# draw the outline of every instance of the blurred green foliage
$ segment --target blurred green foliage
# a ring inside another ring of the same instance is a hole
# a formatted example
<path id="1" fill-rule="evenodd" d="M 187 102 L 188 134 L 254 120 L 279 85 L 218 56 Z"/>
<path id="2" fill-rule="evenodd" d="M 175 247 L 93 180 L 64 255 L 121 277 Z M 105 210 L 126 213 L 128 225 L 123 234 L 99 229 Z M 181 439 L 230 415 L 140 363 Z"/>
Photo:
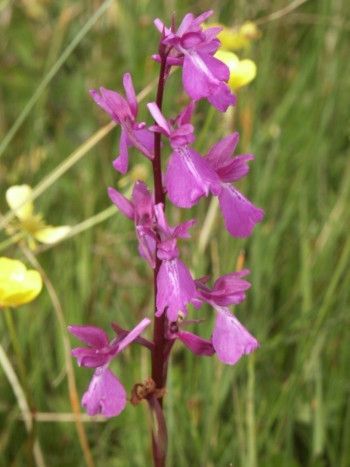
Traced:
<path id="1" fill-rule="evenodd" d="M 240 24 L 247 19 L 256 20 L 263 35 L 248 53 L 259 66 L 256 81 L 241 92 L 234 116 L 216 115 L 206 126 L 207 104 L 197 106 L 198 149 L 204 150 L 232 127 L 241 131 L 240 152 L 251 151 L 257 156 L 243 188 L 250 198 L 267 212 L 264 222 L 247 241 L 229 238 L 218 215 L 206 252 L 199 255 L 195 248 L 210 201 L 204 199 L 192 213 L 171 212 L 172 218 L 198 216 L 192 241 L 183 242 L 182 254 L 196 276 L 234 271 L 239 253 L 244 251 L 245 265 L 252 270 L 249 299 L 236 310 L 239 318 L 261 342 L 261 348 L 234 367 L 223 366 L 213 358 L 195 358 L 179 345 L 172 358 L 166 402 L 169 431 L 169 466 L 234 466 L 251 467 L 350 466 L 350 331 L 349 324 L 350 272 L 349 203 L 350 199 L 349 118 L 350 72 L 349 51 L 350 9 L 347 0 L 273 1 L 237 1 L 115 0 L 82 38 L 45 88 L 0 159 L 0 210 L 3 215 L 7 209 L 4 194 L 9 185 L 25 183 L 35 186 L 74 150 L 109 120 L 92 102 L 86 90 L 101 85 L 120 90 L 122 73 L 131 70 L 138 92 L 156 77 L 158 67 L 149 57 L 156 50 L 158 34 L 151 22 L 158 16 L 169 22 L 173 10 L 179 19 L 186 11 L 200 12 L 214 7 L 216 20 L 228 25 Z M 137 255 L 132 225 L 116 212 L 109 220 L 36 256 L 58 292 L 66 323 L 89 323 L 107 328 L 112 320 L 131 328 L 139 317 L 152 314 L 152 279 L 149 270 Z M 3 139 L 41 82 L 62 53 L 102 4 L 102 0 L 51 1 L 47 0 L 0 1 L 0 132 Z M 62 337 L 49 295 L 44 291 L 38 300 L 13 314 L 25 362 L 33 409 L 39 412 L 70 413 Z M 110 206 L 105 187 L 118 184 L 119 176 L 110 165 L 117 152 L 118 130 L 114 130 L 36 201 L 50 224 L 76 224 Z M 96 466 L 150 466 L 150 445 L 146 405 L 134 408 L 130 406 L 119 417 L 105 422 L 84 424 Z M 2 373 L 0 381 L 0 466 L 31 466 L 31 438 L 27 434 L 11 387 Z M 85 465 L 73 422 L 37 422 L 35 428 L 47 465 L 73 467 Z M 128 389 L 150 374 L 147 351 L 137 348 L 127 349 L 116 364 L 116 371 Z M 175 113 L 186 100 L 181 91 L 178 71 L 169 80 L 164 106 Z M 82 395 L 89 378 L 89 371 L 75 367 L 78 389 Z M 4 321 L 0 320 L 0 339 L 16 367 Z M 199 312 L 208 319 L 199 331 L 208 337 L 213 318 L 209 309 Z M 0 253 L 20 257 L 18 246 Z M 140 117 L 150 120 L 143 109 Z M 136 153 L 133 162 L 143 161 Z M 8 238 L 3 230 L 0 242 Z"/>

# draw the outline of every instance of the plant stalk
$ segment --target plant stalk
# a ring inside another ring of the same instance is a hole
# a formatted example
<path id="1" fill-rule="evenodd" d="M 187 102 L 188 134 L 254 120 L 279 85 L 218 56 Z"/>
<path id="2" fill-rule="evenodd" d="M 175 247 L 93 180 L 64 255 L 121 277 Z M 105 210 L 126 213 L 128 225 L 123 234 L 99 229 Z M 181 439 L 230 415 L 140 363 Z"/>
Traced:
<path id="1" fill-rule="evenodd" d="M 154 317 L 154 331 L 153 338 L 154 346 L 152 354 L 152 377 L 156 385 L 157 390 L 165 387 L 167 374 L 167 355 L 166 348 L 167 340 L 165 335 L 166 316 L 164 312 L 160 317 Z M 161 156 L 161 134 L 156 132 L 154 135 L 154 158 L 152 162 L 154 183 L 155 199 L 155 203 L 161 203 L 165 204 L 165 195 L 162 183 Z M 160 438 L 158 430 L 153 430 L 152 437 L 153 459 L 155 467 L 164 467 L 166 462 L 166 426 L 163 411 L 163 403 L 162 398 L 158 399 L 159 404 L 158 408 L 164 421 L 163 429 L 165 432 Z M 158 84 L 156 102 L 160 110 L 162 110 L 163 99 L 167 68 L 166 59 L 166 53 L 161 53 L 161 60 Z M 154 308 L 156 311 L 157 283 L 157 278 L 161 264 L 161 260 L 156 256 L 156 266 L 154 270 Z"/>

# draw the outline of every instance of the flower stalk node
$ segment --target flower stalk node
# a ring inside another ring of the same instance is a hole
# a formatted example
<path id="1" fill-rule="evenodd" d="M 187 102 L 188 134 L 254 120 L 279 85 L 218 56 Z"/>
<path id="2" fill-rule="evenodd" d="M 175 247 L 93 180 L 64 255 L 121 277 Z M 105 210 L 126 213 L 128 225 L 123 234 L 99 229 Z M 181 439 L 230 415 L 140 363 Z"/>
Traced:
<path id="1" fill-rule="evenodd" d="M 149 400 L 152 397 L 159 399 L 163 398 L 165 394 L 165 388 L 156 388 L 156 384 L 152 378 L 148 378 L 144 383 L 136 383 L 132 389 L 130 401 L 133 405 L 137 405 L 145 399 Z"/>

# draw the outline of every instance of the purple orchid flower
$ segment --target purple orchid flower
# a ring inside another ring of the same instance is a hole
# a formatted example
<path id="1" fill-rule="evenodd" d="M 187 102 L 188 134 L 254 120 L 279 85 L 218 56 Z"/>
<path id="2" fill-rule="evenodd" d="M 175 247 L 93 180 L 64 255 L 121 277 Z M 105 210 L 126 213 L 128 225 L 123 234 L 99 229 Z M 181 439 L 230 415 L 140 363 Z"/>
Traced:
<path id="1" fill-rule="evenodd" d="M 108 368 L 111 361 L 115 357 L 138 337 L 151 322 L 148 318 L 145 318 L 126 335 L 120 338 L 116 338 L 109 342 L 107 334 L 100 328 L 93 326 L 78 326 L 74 325 L 68 327 L 69 332 L 89 346 L 86 348 L 79 347 L 72 350 L 72 355 L 77 358 L 78 365 L 90 368 L 96 368 L 88 388 L 82 398 L 82 405 L 86 410 L 89 415 L 101 414 L 107 417 L 117 416 L 125 407 L 127 400 L 126 392 L 119 380 Z"/>
<path id="2" fill-rule="evenodd" d="M 149 128 L 153 131 L 157 131 L 168 137 L 173 150 L 168 163 L 165 176 L 165 184 L 170 201 L 178 207 L 189 208 L 196 204 L 202 196 L 208 196 L 209 192 L 215 195 L 219 194 L 221 186 L 219 177 L 204 158 L 189 146 L 194 140 L 193 127 L 190 123 L 191 118 L 194 108 L 194 104 L 192 101 L 179 115 L 173 122 L 168 122 L 161 113 L 156 103 L 149 103 L 148 108 L 155 120 L 157 124 Z"/>
<path id="3" fill-rule="evenodd" d="M 138 249 L 140 254 L 154 270 L 155 266 L 156 258 L 156 234 L 154 230 L 155 223 L 154 208 L 154 203 L 153 198 L 144 182 L 140 181 L 137 181 L 134 186 L 131 201 L 130 201 L 119 192 L 110 186 L 108 189 L 108 193 L 111 200 L 126 217 L 134 221 L 139 245 Z"/>
<path id="4" fill-rule="evenodd" d="M 145 122 L 137 123 L 136 121 L 138 110 L 138 106 L 135 91 L 130 73 L 125 73 L 123 77 L 123 84 L 125 91 L 126 99 L 118 93 L 100 86 L 99 91 L 94 89 L 90 90 L 90 94 L 96 103 L 106 112 L 107 112 L 114 121 L 121 126 L 121 132 L 119 146 L 119 156 L 114 160 L 113 165 L 115 169 L 123 174 L 127 173 L 128 167 L 128 147 L 133 146 L 151 160 L 154 158 L 153 151 L 153 136 L 145 126 Z"/>
<path id="5" fill-rule="evenodd" d="M 246 297 L 245 291 L 250 287 L 250 283 L 242 278 L 250 272 L 247 269 L 242 271 L 229 274 L 223 276 L 216 281 L 212 289 L 205 285 L 205 280 L 196 280 L 198 295 L 193 304 L 198 307 L 201 303 L 206 302 L 212 306 L 216 312 L 216 319 L 211 341 L 219 360 L 224 363 L 234 365 L 244 354 L 248 354 L 255 350 L 259 345 L 257 341 L 230 311 L 227 306 L 233 304 L 237 304 L 243 301 Z"/>
<path id="6" fill-rule="evenodd" d="M 219 306 L 237 305 L 246 299 L 246 291 L 252 286 L 247 280 L 241 279 L 250 273 L 249 269 L 244 269 L 240 271 L 227 274 L 222 276 L 216 280 L 212 288 L 209 288 L 206 284 L 208 277 L 206 277 L 196 280 L 196 287 L 200 292 L 199 296 L 194 304 L 200 306 L 204 299 L 207 302 L 212 301 Z"/>
<path id="7" fill-rule="evenodd" d="M 261 222 L 264 216 L 264 211 L 256 207 L 235 188 L 231 183 L 240 179 L 246 175 L 249 170 L 248 161 L 253 160 L 254 156 L 250 154 L 239 155 L 232 158 L 231 155 L 235 149 L 239 139 L 239 134 L 236 132 L 217 142 L 209 151 L 205 159 L 220 179 L 221 189 L 218 195 L 220 207 L 224 218 L 226 228 L 230 234 L 236 237 L 246 237 L 250 235 L 256 223 Z"/>
<path id="8" fill-rule="evenodd" d="M 229 79 L 229 69 L 225 64 L 213 56 L 219 47 L 220 43 L 216 36 L 221 31 L 221 27 L 215 27 L 204 29 L 200 26 L 208 18 L 212 15 L 213 11 L 207 11 L 196 18 L 192 13 L 186 14 L 176 32 L 166 27 L 160 19 L 155 19 L 154 24 L 163 36 L 161 41 L 164 46 L 170 47 L 167 64 L 170 65 L 183 65 L 182 79 L 184 88 L 187 94 L 195 101 L 205 98 L 220 111 L 225 112 L 230 105 L 235 105 L 236 98 L 230 91 L 226 83 Z M 159 59 L 156 55 L 155 60 Z"/>
<path id="9" fill-rule="evenodd" d="M 179 311 L 186 315 L 187 313 L 187 304 L 193 300 L 196 294 L 196 289 L 195 284 L 189 271 L 185 264 L 179 258 L 179 252 L 177 246 L 177 238 L 189 238 L 188 230 L 196 222 L 193 220 L 187 221 L 175 227 L 170 227 L 166 220 L 162 204 L 155 205 L 155 212 L 157 220 L 157 227 L 160 238 L 160 242 L 158 243 L 157 256 L 162 262 L 157 277 L 156 316 L 160 316 L 166 311 L 169 322 L 173 322 L 177 320 Z"/>

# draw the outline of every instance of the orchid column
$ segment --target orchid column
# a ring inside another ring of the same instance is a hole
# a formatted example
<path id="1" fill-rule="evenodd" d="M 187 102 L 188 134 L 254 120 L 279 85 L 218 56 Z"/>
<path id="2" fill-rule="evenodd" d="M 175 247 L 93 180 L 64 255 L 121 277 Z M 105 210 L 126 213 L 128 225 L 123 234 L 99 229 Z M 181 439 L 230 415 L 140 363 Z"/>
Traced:
<path id="1" fill-rule="evenodd" d="M 130 201 L 113 187 L 108 190 L 110 198 L 120 211 L 134 223 L 139 245 L 139 253 L 153 270 L 154 280 L 154 311 L 150 317 L 145 317 L 130 332 L 113 323 L 115 336 L 111 341 L 103 330 L 93 326 L 70 326 L 70 332 L 86 343 L 88 347 L 74 349 L 73 354 L 81 366 L 95 368 L 93 378 L 81 402 L 90 415 L 102 414 L 108 417 L 118 415 L 125 407 L 127 400 L 125 389 L 108 367 L 110 363 L 128 344 L 138 343 L 151 351 L 152 373 L 146 382 L 135 384 L 131 391 L 131 401 L 134 405 L 145 399 L 148 403 L 155 421 L 152 436 L 154 466 L 165 466 L 167 441 L 166 424 L 163 408 L 163 398 L 166 393 L 167 366 L 173 345 L 178 340 L 197 356 L 210 356 L 215 354 L 224 363 L 233 365 L 244 355 L 254 350 L 259 344 L 231 312 L 229 306 L 238 304 L 244 300 L 250 284 L 245 278 L 249 270 L 235 272 L 219 277 L 211 288 L 207 284 L 209 278 L 194 279 L 180 256 L 177 240 L 190 238 L 189 230 L 195 223 L 195 219 L 170 227 L 165 212 L 166 195 L 171 203 L 180 208 L 190 208 L 209 195 L 217 196 L 227 230 L 232 236 L 243 237 L 250 235 L 256 223 L 263 219 L 263 211 L 255 206 L 231 184 L 247 174 L 249 170 L 248 162 L 254 158 L 250 153 L 231 157 L 238 142 L 238 132 L 227 136 L 218 142 L 203 156 L 194 149 L 195 129 L 191 122 L 197 100 L 205 99 L 222 113 L 237 100 L 226 85 L 230 76 L 228 67 L 214 56 L 220 45 L 217 37 L 221 27 L 203 28 L 203 22 L 213 14 L 209 11 L 197 17 L 190 13 L 185 16 L 176 31 L 174 25 L 169 29 L 158 19 L 154 22 L 161 35 L 158 51 L 153 57 L 160 65 L 156 100 L 147 105 L 155 122 L 150 127 L 143 122 L 137 122 L 138 106 L 131 76 L 126 72 L 123 81 L 126 97 L 105 88 L 90 91 L 94 100 L 121 128 L 119 154 L 113 164 L 115 169 L 123 174 L 127 172 L 129 164 L 128 147 L 134 147 L 152 162 L 154 193 L 141 180 L 135 183 Z M 175 119 L 166 118 L 161 111 L 167 77 L 173 66 L 182 68 L 182 85 L 189 98 L 188 104 Z M 199 312 L 192 320 L 187 319 L 189 303 L 199 310 L 203 303 L 209 304 L 215 312 L 215 325 L 210 339 L 205 339 L 183 329 L 200 320 Z M 170 154 L 165 173 L 162 175 L 162 151 L 166 152 L 166 145 L 161 144 L 161 137 L 169 142 Z M 153 317 L 153 340 L 146 339 L 140 335 L 151 323 Z"/>

